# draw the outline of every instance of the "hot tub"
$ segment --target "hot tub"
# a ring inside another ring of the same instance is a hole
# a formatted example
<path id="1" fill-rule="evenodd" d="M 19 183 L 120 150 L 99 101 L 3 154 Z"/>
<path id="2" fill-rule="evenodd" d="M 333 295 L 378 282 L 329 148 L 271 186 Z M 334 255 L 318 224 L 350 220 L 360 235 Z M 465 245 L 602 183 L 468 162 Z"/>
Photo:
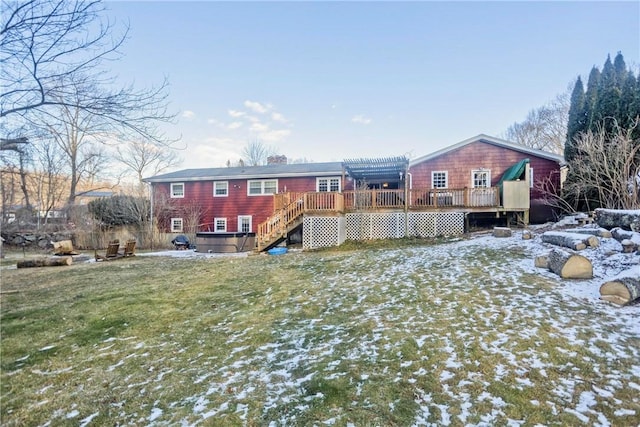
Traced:
<path id="1" fill-rule="evenodd" d="M 227 253 L 251 251 L 255 248 L 255 233 L 229 232 L 196 232 L 196 251 L 206 253 Z"/>

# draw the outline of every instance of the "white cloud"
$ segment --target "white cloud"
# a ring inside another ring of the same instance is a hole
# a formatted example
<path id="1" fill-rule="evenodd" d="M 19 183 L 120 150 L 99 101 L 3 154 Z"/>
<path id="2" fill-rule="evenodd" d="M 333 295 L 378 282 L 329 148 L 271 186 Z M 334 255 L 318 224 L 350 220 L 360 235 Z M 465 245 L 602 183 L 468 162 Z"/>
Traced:
<path id="1" fill-rule="evenodd" d="M 223 125 L 224 127 L 224 123 L 214 118 L 209 118 L 208 120 L 207 118 L 207 123 L 222 127 Z"/>
<path id="2" fill-rule="evenodd" d="M 228 125 L 227 126 L 228 129 L 231 130 L 237 129 L 243 126 L 243 123 L 238 121 L 234 122 L 233 122 Z"/>
<path id="3" fill-rule="evenodd" d="M 224 167 L 228 159 L 233 162 L 241 158 L 240 150 L 245 142 L 229 138 L 223 138 L 212 137 L 205 138 L 203 142 L 192 144 L 188 147 L 189 155 L 189 160 L 185 161 L 184 166 L 190 168 Z"/>
<path id="4" fill-rule="evenodd" d="M 372 123 L 372 119 L 364 116 L 365 115 L 360 114 L 355 116 L 350 120 L 354 123 L 356 123 L 366 125 Z"/>
<path id="5" fill-rule="evenodd" d="M 181 116 L 184 118 L 189 119 L 193 119 L 191 118 L 195 117 L 195 112 L 194 112 L 190 110 L 185 110 L 182 114 Z"/>
<path id="6" fill-rule="evenodd" d="M 228 111 L 229 116 L 233 117 L 234 118 L 238 118 L 243 116 L 247 113 L 244 112 L 230 109 Z"/>
<path id="7" fill-rule="evenodd" d="M 283 140 L 291 134 L 291 131 L 287 129 L 283 129 L 281 130 L 270 130 L 263 132 L 259 135 L 261 139 L 267 142 L 277 142 Z"/>
<path id="8" fill-rule="evenodd" d="M 262 132 L 266 132 L 270 130 L 268 125 L 261 123 L 256 122 L 251 125 L 250 129 L 252 132 L 256 132 L 258 133 Z"/>
<path id="9" fill-rule="evenodd" d="M 272 106 L 270 105 L 264 105 L 258 102 L 254 101 L 247 100 L 244 102 L 244 106 L 257 113 L 263 114 L 267 113 Z"/>
<path id="10" fill-rule="evenodd" d="M 283 140 L 291 134 L 291 130 L 287 129 L 272 129 L 269 124 L 262 123 L 256 122 L 251 125 L 250 131 L 261 140 L 267 142 L 277 142 Z"/>
<path id="11" fill-rule="evenodd" d="M 287 121 L 283 114 L 276 112 L 272 112 L 271 116 L 272 120 L 283 123 L 287 123 Z"/>

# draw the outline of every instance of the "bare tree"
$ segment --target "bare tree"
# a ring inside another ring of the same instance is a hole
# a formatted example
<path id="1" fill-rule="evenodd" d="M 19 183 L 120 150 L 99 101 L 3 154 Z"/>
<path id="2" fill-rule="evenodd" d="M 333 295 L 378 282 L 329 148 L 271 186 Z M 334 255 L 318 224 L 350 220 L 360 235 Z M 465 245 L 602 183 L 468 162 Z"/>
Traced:
<path id="1" fill-rule="evenodd" d="M 244 159 L 243 165 L 254 166 L 263 165 L 267 163 L 267 158 L 278 153 L 275 148 L 265 144 L 261 140 L 255 139 L 247 143 L 247 144 L 242 151 L 243 161 Z"/>
<path id="2" fill-rule="evenodd" d="M 617 128 L 612 136 L 608 137 L 604 129 L 600 128 L 596 133 L 588 132 L 576 138 L 576 147 L 580 154 L 571 164 L 575 178 L 565 188 L 567 193 L 578 195 L 590 194 L 596 200 L 585 200 L 587 206 L 592 205 L 602 206 L 613 209 L 640 209 L 640 166 L 637 161 L 640 150 L 640 144 L 633 140 L 632 135 L 637 123 L 630 129 Z"/>
<path id="3" fill-rule="evenodd" d="M 181 159 L 176 155 L 175 150 L 168 147 L 160 147 L 157 145 L 141 139 L 134 139 L 125 143 L 121 144 L 117 147 L 115 156 L 116 160 L 123 164 L 126 168 L 134 173 L 137 179 L 137 184 L 139 196 L 143 193 L 144 185 L 142 180 L 145 175 L 156 175 L 163 171 L 180 163 Z"/>
<path id="4" fill-rule="evenodd" d="M 65 171 L 68 177 L 68 194 L 67 201 L 70 205 L 74 204 L 78 186 L 82 181 L 89 182 L 102 170 L 106 170 L 107 157 L 102 144 L 107 136 L 110 128 L 109 123 L 105 123 L 102 118 L 75 106 L 61 103 L 56 105 L 55 109 L 42 116 L 32 117 L 33 132 L 39 132 L 46 140 L 52 140 L 65 159 L 66 166 Z M 78 99 L 86 89 L 81 84 L 74 85 Z"/>
<path id="5" fill-rule="evenodd" d="M 202 207 L 202 205 L 196 202 L 189 202 L 191 203 L 182 204 L 179 208 L 180 215 L 184 220 L 184 231 L 192 236 L 189 236 L 195 240 L 195 233 L 198 232 L 208 211 L 208 210 Z"/>
<path id="6" fill-rule="evenodd" d="M 19 174 L 14 165 L 4 165 L 0 170 L 0 186 L 2 217 L 2 221 L 3 223 L 9 219 L 8 215 L 10 210 L 16 203 L 16 185 L 17 187 L 16 178 Z"/>
<path id="7" fill-rule="evenodd" d="M 3 90 L 0 100 L 0 117 L 6 116 L 60 103 L 67 104 L 66 98 L 67 90 L 63 76 L 69 75 L 94 69 L 104 60 L 117 58 L 117 50 L 125 40 L 127 28 L 121 36 L 112 38 L 113 24 L 99 18 L 104 9 L 99 1 L 30 0 L 25 2 L 2 0 L 3 10 L 0 29 L 0 57 L 3 64 L 1 76 Z M 98 30 L 96 34 L 88 35 L 87 30 L 95 25 Z"/>
<path id="8" fill-rule="evenodd" d="M 558 95 L 552 101 L 545 105 L 536 109 L 531 110 L 524 121 L 511 125 L 505 133 L 505 139 L 515 142 L 528 147 L 551 152 L 562 155 L 564 151 L 564 143 L 566 139 L 568 116 L 570 102 L 571 88 L 571 84 L 568 90 Z"/>
<path id="9" fill-rule="evenodd" d="M 38 116 L 41 123 L 46 115 L 52 119 L 61 106 L 100 117 L 102 121 L 111 123 L 111 132 L 123 135 L 135 134 L 159 144 L 171 143 L 157 127 L 158 122 L 170 122 L 175 116 L 167 112 L 167 80 L 158 86 L 140 90 L 128 86 L 121 89 L 114 89 L 116 81 L 107 71 L 105 62 L 120 58 L 119 49 L 127 37 L 128 26 L 118 35 L 113 23 L 103 19 L 104 8 L 99 0 L 31 0 L 25 2 L 2 0 L 2 13 L 0 17 L 0 72 L 0 117 L 11 117 L 15 120 Z M 84 90 L 76 90 L 81 82 Z"/>
<path id="10" fill-rule="evenodd" d="M 68 181 L 64 171 L 65 159 L 61 152 L 57 150 L 54 144 L 50 144 L 49 141 L 42 141 L 42 143 L 33 145 L 33 172 L 30 174 L 31 188 L 35 190 L 36 203 L 39 211 L 38 214 L 44 218 L 44 224 L 46 225 L 48 221 L 49 213 L 65 199 L 65 193 L 68 188 Z"/>

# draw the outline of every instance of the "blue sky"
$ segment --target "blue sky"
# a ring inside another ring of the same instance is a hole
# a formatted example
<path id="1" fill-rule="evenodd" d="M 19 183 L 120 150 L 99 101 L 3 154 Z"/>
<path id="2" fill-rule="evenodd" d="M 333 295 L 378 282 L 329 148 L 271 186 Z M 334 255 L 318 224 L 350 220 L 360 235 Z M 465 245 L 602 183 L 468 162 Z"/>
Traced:
<path id="1" fill-rule="evenodd" d="M 482 133 L 499 137 L 512 123 L 523 120 L 531 109 L 540 107 L 565 90 L 579 74 L 585 79 L 593 65 L 601 68 L 608 54 L 622 52 L 628 65 L 638 70 L 640 50 L 640 2 L 212 2 L 127 1 L 106 3 L 113 19 L 130 23 L 130 37 L 123 48 L 124 58 L 112 66 L 120 81 L 145 87 L 169 78 L 171 110 L 179 112 L 178 123 L 166 130 L 171 135 L 182 135 L 182 168 L 220 167 L 241 157 L 242 147 L 256 138 L 291 159 L 306 159 L 313 162 L 340 161 L 346 158 L 398 156 L 418 157 Z"/>

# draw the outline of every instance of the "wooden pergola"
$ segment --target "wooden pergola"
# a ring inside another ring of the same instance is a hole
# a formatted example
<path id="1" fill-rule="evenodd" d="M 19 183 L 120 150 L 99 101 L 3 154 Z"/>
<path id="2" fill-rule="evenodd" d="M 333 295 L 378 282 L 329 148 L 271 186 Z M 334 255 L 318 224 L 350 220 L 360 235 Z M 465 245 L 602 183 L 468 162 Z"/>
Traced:
<path id="1" fill-rule="evenodd" d="M 375 183 L 394 182 L 394 183 L 405 182 L 409 165 L 409 159 L 404 156 L 397 157 L 379 158 L 345 159 L 343 162 L 343 172 L 357 182 Z"/>

